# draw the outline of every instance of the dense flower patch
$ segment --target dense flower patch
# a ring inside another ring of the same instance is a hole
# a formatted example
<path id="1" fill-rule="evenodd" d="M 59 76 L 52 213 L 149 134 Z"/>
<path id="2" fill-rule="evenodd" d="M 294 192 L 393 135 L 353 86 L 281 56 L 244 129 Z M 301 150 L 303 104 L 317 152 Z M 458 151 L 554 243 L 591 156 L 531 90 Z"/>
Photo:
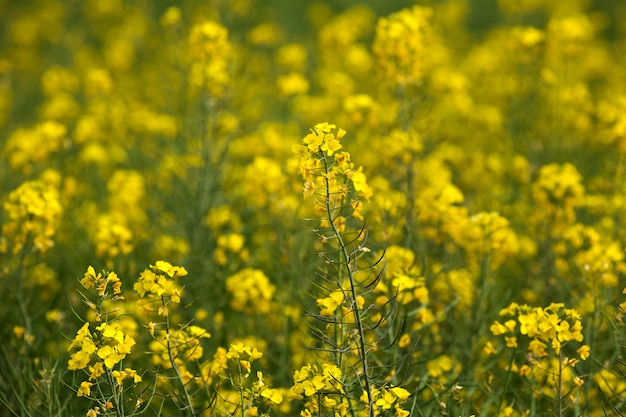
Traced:
<path id="1" fill-rule="evenodd" d="M 625 6 L 618 2 L 524 0 L 463 0 L 376 2 L 255 0 L 209 1 L 61 0 L 0 1 L 0 313 L 5 323 L 0 329 L 0 408 L 13 415 L 86 416 L 174 415 L 239 416 L 623 416 L 626 402 L 624 309 L 626 305 L 626 57 Z"/>

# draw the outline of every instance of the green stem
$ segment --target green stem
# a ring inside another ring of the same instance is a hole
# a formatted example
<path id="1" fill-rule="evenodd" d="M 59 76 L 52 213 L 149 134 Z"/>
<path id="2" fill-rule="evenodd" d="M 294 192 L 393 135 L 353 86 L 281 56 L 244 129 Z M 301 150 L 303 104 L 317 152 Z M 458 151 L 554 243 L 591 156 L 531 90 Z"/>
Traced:
<path id="1" fill-rule="evenodd" d="M 195 415 L 190 395 L 184 382 L 182 376 L 178 367 L 172 354 L 172 350 L 170 338 L 170 332 L 169 315 L 166 310 L 165 316 L 166 334 L 166 339 L 168 356 L 170 363 L 176 374 L 177 378 L 180 382 L 186 401 L 186 407 L 190 410 L 192 415 Z M 166 308 L 166 304 L 164 296 L 162 294 L 161 299 L 163 307 Z"/>
<path id="2" fill-rule="evenodd" d="M 369 417 L 374 416 L 374 404 L 372 396 L 368 363 L 367 356 L 366 342 L 360 309 L 357 304 L 357 299 L 356 284 L 352 270 L 350 266 L 350 257 L 347 249 L 342 237 L 335 224 L 332 214 L 334 210 L 331 206 L 330 199 L 330 184 L 328 176 L 325 176 L 326 196 L 326 211 L 331 229 L 336 237 L 340 250 L 344 262 L 340 262 L 345 266 L 350 284 L 351 299 L 351 306 L 358 332 L 358 338 L 357 342 L 361 364 L 363 368 L 364 384 L 364 388 L 368 395 L 369 409 Z M 329 170 L 327 156 L 323 153 L 324 170 L 327 175 Z"/>
<path id="3" fill-rule="evenodd" d="M 498 410 L 496 414 L 497 415 L 499 415 L 506 398 L 506 394 L 511 377 L 511 367 L 514 361 L 515 355 L 517 352 L 517 347 L 511 352 L 511 356 L 509 362 L 508 370 L 503 388 L 501 392 L 499 405 L 498 406 Z"/>
<path id="4" fill-rule="evenodd" d="M 245 402 L 243 386 L 242 375 L 241 363 L 239 361 L 238 364 L 238 385 L 237 389 L 238 389 L 240 395 L 241 409 L 241 417 L 245 417 L 245 406 L 244 402 Z"/>
<path id="5" fill-rule="evenodd" d="M 563 405 L 562 388 L 563 390 L 562 381 L 562 373 L 563 369 L 562 362 L 562 355 L 561 351 L 559 351 L 559 355 L 558 376 L 557 386 L 558 404 L 558 412 L 557 416 L 562 417 L 563 413 Z"/>
<path id="6" fill-rule="evenodd" d="M 32 325 L 30 317 L 28 313 L 28 306 L 29 302 L 24 295 L 24 286 L 25 280 L 24 273 L 26 261 L 26 256 L 32 245 L 32 239 L 29 233 L 20 254 L 17 272 L 17 292 L 16 296 L 20 312 L 23 318 L 26 331 L 26 335 L 32 335 Z"/>
<path id="7" fill-rule="evenodd" d="M 109 387 L 111 387 L 111 392 L 116 414 L 117 417 L 124 417 L 124 410 L 122 406 L 123 400 L 120 393 L 118 393 L 118 388 L 117 381 L 113 378 L 111 370 L 107 368 L 106 373 Z M 119 388 L 121 392 L 121 387 L 119 387 Z"/>

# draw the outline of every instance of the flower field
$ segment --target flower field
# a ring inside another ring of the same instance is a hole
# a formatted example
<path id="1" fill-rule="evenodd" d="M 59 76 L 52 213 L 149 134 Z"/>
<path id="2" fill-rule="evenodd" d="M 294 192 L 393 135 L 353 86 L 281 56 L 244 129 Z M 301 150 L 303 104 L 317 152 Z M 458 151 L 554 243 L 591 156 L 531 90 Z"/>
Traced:
<path id="1" fill-rule="evenodd" d="M 422 1 L 220 0 L 0 0 L 0 318 L 0 416 L 297 416 L 308 417 L 439 416 L 464 417 L 626 416 L 626 55 L 626 3 L 606 0 L 426 0 Z"/>

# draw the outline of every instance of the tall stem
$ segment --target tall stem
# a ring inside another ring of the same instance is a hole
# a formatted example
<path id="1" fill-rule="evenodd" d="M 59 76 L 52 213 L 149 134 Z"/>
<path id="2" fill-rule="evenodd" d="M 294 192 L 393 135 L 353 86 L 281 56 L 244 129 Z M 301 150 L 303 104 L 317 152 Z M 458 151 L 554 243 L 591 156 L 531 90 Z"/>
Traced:
<path id="1" fill-rule="evenodd" d="M 340 250 L 340 263 L 344 266 L 347 273 L 350 284 L 351 299 L 351 307 L 358 333 L 358 338 L 357 342 L 361 364 L 363 368 L 364 384 L 364 388 L 368 396 L 369 412 L 370 417 L 374 416 L 374 404 L 372 396 L 368 363 L 367 358 L 367 352 L 365 335 L 362 321 L 361 312 L 357 304 L 357 300 L 356 283 L 354 277 L 353 271 L 350 266 L 350 256 L 341 234 L 335 224 L 333 217 L 334 208 L 331 207 L 330 186 L 328 175 L 325 175 L 326 197 L 325 201 L 328 220 L 333 233 L 337 240 Z M 324 172 L 328 174 L 329 168 L 326 154 L 323 154 Z"/>
<path id="2" fill-rule="evenodd" d="M 188 408 L 191 412 L 192 415 L 195 415 L 190 395 L 184 382 L 182 376 L 178 367 L 172 354 L 172 349 L 170 337 L 170 332 L 169 315 L 166 310 L 165 316 L 166 334 L 166 340 L 168 356 L 170 363 L 176 374 L 177 378 L 180 382 L 187 403 L 185 408 Z M 162 294 L 161 299 L 163 308 L 166 308 L 166 303 L 165 298 Z"/>
<path id="3" fill-rule="evenodd" d="M 562 380 L 563 376 L 562 373 L 563 369 L 562 360 L 563 360 L 561 351 L 559 351 L 558 377 L 557 386 L 558 406 L 558 411 L 557 416 L 562 417 L 563 413 L 563 407 Z"/>

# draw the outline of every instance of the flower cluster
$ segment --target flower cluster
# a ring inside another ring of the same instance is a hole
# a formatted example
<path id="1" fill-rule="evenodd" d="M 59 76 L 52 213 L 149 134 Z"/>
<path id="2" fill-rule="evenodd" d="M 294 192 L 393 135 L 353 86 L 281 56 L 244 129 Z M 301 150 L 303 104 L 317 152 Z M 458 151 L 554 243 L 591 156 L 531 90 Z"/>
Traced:
<path id="1" fill-rule="evenodd" d="M 168 302 L 180 303 L 181 289 L 174 280 L 187 275 L 187 271 L 184 267 L 174 266 L 165 261 L 157 261 L 154 265 L 150 265 L 150 269 L 145 269 L 140 275 L 137 281 L 134 285 L 134 290 L 142 297 L 149 299 L 156 297 L 163 299 L 168 298 L 159 309 L 159 315 L 168 315 L 167 304 Z"/>
<path id="2" fill-rule="evenodd" d="M 130 253 L 134 250 L 134 235 L 127 225 L 125 216 L 115 213 L 103 214 L 99 216 L 96 222 L 92 237 L 96 247 L 95 252 L 98 257 L 103 257 L 106 259 L 114 259 L 120 255 L 126 255 Z"/>
<path id="3" fill-rule="evenodd" d="M 244 268 L 244 269 L 226 278 L 226 290 L 232 297 L 230 305 L 234 310 L 245 312 L 267 314 L 272 310 L 272 302 L 276 288 L 265 274 L 261 270 L 250 268 Z"/>
<path id="4" fill-rule="evenodd" d="M 372 390 L 372 395 L 376 408 L 372 414 L 377 416 L 384 412 L 393 408 L 394 412 L 394 417 L 409 417 L 410 412 L 402 408 L 402 403 L 406 401 L 409 398 L 410 394 L 406 389 L 399 387 L 389 387 L 385 388 Z M 369 404 L 369 399 L 366 392 L 364 391 L 360 399 L 364 404 Z"/>
<path id="5" fill-rule="evenodd" d="M 406 330 L 416 330 L 424 325 L 433 321 L 434 315 L 429 305 L 430 293 L 426 285 L 425 277 L 420 274 L 419 265 L 416 264 L 415 253 L 410 249 L 397 245 L 391 245 L 385 249 L 385 275 L 377 284 L 372 293 L 376 294 L 375 304 L 380 307 L 387 305 L 392 299 L 405 308 L 411 309 L 415 319 L 411 326 Z M 405 333 L 404 338 L 400 339 L 401 347 L 406 347 L 410 341 L 409 333 Z M 375 320 L 381 319 L 376 315 L 371 318 Z"/>
<path id="6" fill-rule="evenodd" d="M 98 302 L 94 303 L 85 298 L 85 302 L 95 313 L 96 324 L 92 330 L 90 322 L 85 322 L 71 342 L 67 350 L 72 353 L 67 365 L 67 369 L 72 371 L 83 370 L 88 377 L 86 381 L 81 382 L 77 390 L 77 396 L 91 397 L 91 389 L 95 383 L 102 394 L 104 385 L 112 384 L 110 393 L 101 404 L 103 409 L 107 410 L 119 406 L 124 380 L 131 380 L 134 385 L 142 381 L 141 375 L 134 369 L 127 367 L 122 368 L 122 363 L 132 351 L 136 343 L 135 339 L 132 335 L 132 325 L 119 315 L 119 311 L 113 310 L 118 314 L 118 318 L 111 318 L 104 304 L 106 300 L 118 301 L 124 299 L 121 295 L 121 282 L 116 273 L 112 272 L 95 273 L 94 268 L 90 266 L 82 279 L 81 283 L 85 289 L 95 288 L 97 292 Z"/>
<path id="7" fill-rule="evenodd" d="M 314 365 L 305 365 L 300 370 L 296 370 L 294 374 L 294 383 L 289 392 L 290 398 L 305 400 L 304 409 L 300 414 L 304 417 L 311 416 L 319 413 L 321 407 L 332 409 L 338 416 L 345 416 L 348 410 L 348 405 L 343 395 L 341 400 L 337 401 L 337 394 L 344 394 L 344 389 L 342 382 L 342 372 L 336 365 L 332 364 L 323 363 L 321 367 Z"/>
<path id="8" fill-rule="evenodd" d="M 210 366 L 212 374 L 209 378 L 218 377 L 229 385 L 229 388 L 222 390 L 220 397 L 217 401 L 216 408 L 222 412 L 232 414 L 238 410 L 245 410 L 246 415 L 254 416 L 259 415 L 271 405 L 279 405 L 283 403 L 283 390 L 272 388 L 260 370 L 256 372 L 257 380 L 252 382 L 251 377 L 253 363 L 264 356 L 257 348 L 241 342 L 231 344 L 230 349 L 219 348 Z"/>
<path id="9" fill-rule="evenodd" d="M 373 49 L 382 78 L 391 78 L 400 86 L 407 84 L 420 84 L 427 65 L 424 58 L 427 56 L 426 51 L 429 46 L 430 30 L 430 21 L 433 11 L 429 8 L 415 5 L 413 8 L 402 10 L 378 21 Z"/>
<path id="10" fill-rule="evenodd" d="M 0 190 L 0 338 L 5 339 L 0 357 L 0 379 L 11 379 L 11 389 L 0 389 L 0 404 L 10 415 L 69 415 L 91 406 L 88 415 L 254 415 L 386 416 L 410 414 L 462 416 L 601 415 L 623 407 L 626 391 L 619 354 L 625 341 L 623 283 L 626 278 L 626 63 L 623 1 L 497 0 L 498 12 L 476 15 L 473 0 L 399 2 L 323 0 L 277 10 L 277 3 L 254 0 L 160 2 L 35 0 L 0 2 Z M 299 380 L 300 398 L 286 400 L 295 371 L 310 363 L 309 377 Z M 54 364 L 59 360 L 71 369 L 69 379 Z M 184 263 L 197 277 L 182 281 Z"/>
<path id="11" fill-rule="evenodd" d="M 5 151 L 8 156 L 8 162 L 12 168 L 29 173 L 32 169 L 34 164 L 42 162 L 49 158 L 51 154 L 62 150 L 67 134 L 67 127 L 63 124 L 52 120 L 48 120 L 31 128 L 24 128 L 18 129 L 11 134 L 7 141 Z"/>
<path id="12" fill-rule="evenodd" d="M 200 90 L 205 89 L 211 93 L 214 97 L 219 98 L 224 94 L 225 88 L 230 80 L 229 65 L 229 59 L 232 48 L 228 40 L 228 30 L 218 22 L 209 20 L 197 24 L 192 27 L 188 40 L 189 48 L 189 57 L 191 61 L 189 76 L 189 81 L 193 87 Z"/>
<path id="13" fill-rule="evenodd" d="M 520 243 L 517 236 L 510 226 L 509 221 L 498 213 L 493 212 L 489 213 L 478 213 L 469 217 L 459 229 L 458 234 L 454 231 L 454 237 L 460 247 L 464 249 L 467 255 L 469 265 L 475 265 L 482 260 L 489 259 L 492 268 L 498 267 L 506 260 L 511 258 L 519 252 Z"/>
<path id="14" fill-rule="evenodd" d="M 563 303 L 553 303 L 544 308 L 513 303 L 499 312 L 501 317 L 512 317 L 503 323 L 496 321 L 490 327 L 492 334 L 503 338 L 505 347 L 513 352 L 512 360 L 506 365 L 509 372 L 514 372 L 522 377 L 532 379 L 546 397 L 559 399 L 559 407 L 563 406 L 560 399 L 564 398 L 565 388 L 573 389 L 582 386 L 584 382 L 583 378 L 575 374 L 574 369 L 579 362 L 588 359 L 590 355 L 590 346 L 582 344 L 583 339 L 581 317 L 576 310 L 565 308 Z M 484 351 L 489 354 L 498 353 L 492 343 L 488 342 Z M 525 351 L 525 363 L 520 363 L 514 354 Z M 575 396 L 570 396 L 572 401 L 576 401 Z"/>
<path id="15" fill-rule="evenodd" d="M 176 365 L 185 384 L 192 380 L 202 385 L 203 381 L 195 377 L 193 370 L 187 364 L 198 364 L 204 355 L 204 350 L 201 341 L 211 337 L 210 333 L 198 326 L 192 325 L 181 327 L 183 328 L 168 331 L 155 323 L 151 322 L 147 325 L 153 340 L 149 345 L 152 356 L 152 363 L 164 369 L 170 369 Z"/>
<path id="16" fill-rule="evenodd" d="M 315 125 L 303 139 L 303 145 L 295 145 L 291 148 L 298 156 L 298 171 L 304 181 L 303 191 L 305 197 L 314 196 L 316 201 L 321 198 L 320 203 L 316 203 L 315 210 L 321 217 L 321 228 L 330 228 L 329 220 L 323 215 L 330 206 L 330 216 L 337 231 L 341 232 L 345 230 L 347 218 L 341 213 L 345 204 L 351 208 L 351 216 L 358 219 L 362 219 L 363 200 L 368 200 L 372 195 L 372 191 L 367 182 L 366 176 L 361 167 L 355 169 L 354 164 L 350 162 L 350 154 L 342 150 L 341 139 L 346 135 L 346 131 L 326 122 Z"/>
<path id="17" fill-rule="evenodd" d="M 87 289 L 95 288 L 99 297 L 104 298 L 108 298 L 110 294 L 107 290 L 108 285 L 111 284 L 111 288 L 114 296 L 120 296 L 121 292 L 121 281 L 115 272 L 105 272 L 103 277 L 103 273 L 96 273 L 93 267 L 89 266 L 87 271 L 84 276 L 80 281 L 83 287 Z"/>
<path id="18" fill-rule="evenodd" d="M 55 185 L 41 180 L 23 182 L 19 187 L 9 193 L 3 205 L 3 209 L 7 213 L 8 219 L 2 226 L 2 236 L 0 240 L 0 253 L 9 252 L 16 255 L 26 248 L 35 252 L 44 253 L 54 246 L 53 238 L 55 234 L 62 214 L 62 210 L 59 193 Z"/>
<path id="19" fill-rule="evenodd" d="M 233 361 L 238 363 L 241 368 L 248 374 L 251 370 L 251 363 L 256 360 L 262 357 L 264 355 L 256 349 L 258 348 L 245 345 L 241 342 L 230 347 L 226 355 L 226 359 Z"/>
<path id="20" fill-rule="evenodd" d="M 583 342 L 582 326 L 580 314 L 575 310 L 565 308 L 563 303 L 553 303 L 546 308 L 534 307 L 514 303 L 500 311 L 500 316 L 508 316 L 517 318 L 508 320 L 503 324 L 498 321 L 494 322 L 490 328 L 493 335 L 505 337 L 507 347 L 518 348 L 518 337 L 525 336 L 530 340 L 528 350 L 534 358 L 540 358 L 548 356 L 550 347 L 556 355 L 561 355 L 561 347 L 569 342 Z M 585 360 L 589 357 L 589 346 L 583 344 L 577 351 L 580 359 Z"/>
<path id="21" fill-rule="evenodd" d="M 584 188 L 581 182 L 582 178 L 576 167 L 568 163 L 563 165 L 555 164 L 544 165 L 539 172 L 538 177 L 532 186 L 533 198 L 544 213 L 543 215 L 546 220 L 560 224 L 564 222 L 571 223 L 575 218 L 575 214 L 574 209 L 580 205 L 584 192 Z"/>

